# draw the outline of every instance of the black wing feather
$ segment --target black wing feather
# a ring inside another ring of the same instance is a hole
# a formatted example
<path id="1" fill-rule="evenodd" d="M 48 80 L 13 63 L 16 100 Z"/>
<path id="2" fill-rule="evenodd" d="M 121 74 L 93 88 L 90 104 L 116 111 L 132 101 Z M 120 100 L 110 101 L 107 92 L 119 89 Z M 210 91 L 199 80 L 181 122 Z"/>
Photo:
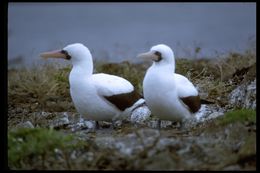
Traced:
<path id="1" fill-rule="evenodd" d="M 114 105 L 120 110 L 123 111 L 127 108 L 132 106 L 135 102 L 141 98 L 143 97 L 135 90 L 129 93 L 120 94 L 109 96 L 104 96 L 104 98 Z"/>
<path id="2" fill-rule="evenodd" d="M 200 108 L 201 107 L 201 103 L 199 95 L 197 96 L 192 96 L 179 98 L 183 101 L 184 104 L 188 106 L 191 112 L 193 113 L 197 112 Z"/>

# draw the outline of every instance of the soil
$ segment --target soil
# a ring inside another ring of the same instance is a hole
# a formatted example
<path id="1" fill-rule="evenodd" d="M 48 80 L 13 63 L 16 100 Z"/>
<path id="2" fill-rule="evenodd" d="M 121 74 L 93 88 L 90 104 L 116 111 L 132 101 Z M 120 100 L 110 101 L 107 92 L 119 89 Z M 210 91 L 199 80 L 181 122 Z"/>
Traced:
<path id="1" fill-rule="evenodd" d="M 240 88 L 244 100 L 248 86 L 255 81 L 255 64 L 250 64 L 246 67 L 242 67 L 227 76 L 221 76 L 226 85 L 230 81 L 232 86 L 222 98 L 216 90 L 215 95 L 209 93 L 203 86 L 201 89 L 207 99 L 213 101 L 213 104 L 204 106 L 201 111 L 194 120 L 184 122 L 181 124 L 175 122 L 163 121 L 159 130 L 156 126 L 158 120 L 150 114 L 142 119 L 130 118 L 119 122 L 113 129 L 110 122 L 99 122 L 101 128 L 97 129 L 93 129 L 93 122 L 85 120 L 80 122 L 79 117 L 68 94 L 68 85 L 59 77 L 60 83 L 59 87 L 64 88 L 58 96 L 52 93 L 45 93 L 45 99 L 43 96 L 45 91 L 29 92 L 28 88 L 22 86 L 17 79 L 18 73 L 22 74 L 21 70 L 17 70 L 13 69 L 8 71 L 8 132 L 16 131 L 22 128 L 37 129 L 35 128 L 52 129 L 65 135 L 72 134 L 76 142 L 83 141 L 85 147 L 75 148 L 66 152 L 66 148 L 62 150 L 56 148 L 54 153 L 47 158 L 43 159 L 39 159 L 40 156 L 25 156 L 20 158 L 19 162 L 12 162 L 8 165 L 10 169 L 28 169 L 61 170 L 65 169 L 76 170 L 256 170 L 256 121 L 232 121 L 221 125 L 221 119 L 225 118 L 227 112 L 246 108 L 255 109 L 254 105 L 257 97 L 247 97 L 251 99 L 244 104 L 240 101 L 237 105 L 237 97 L 230 102 L 230 93 L 238 87 L 243 88 L 244 92 Z M 202 80 L 192 79 L 197 83 L 207 78 L 207 74 L 204 74 L 204 78 L 199 78 Z M 34 83 L 38 76 L 34 76 L 35 80 L 31 79 L 31 83 Z M 130 65 L 123 63 L 124 68 Z M 251 94 L 255 96 L 255 89 Z M 114 66 L 110 64 L 110 69 Z"/>

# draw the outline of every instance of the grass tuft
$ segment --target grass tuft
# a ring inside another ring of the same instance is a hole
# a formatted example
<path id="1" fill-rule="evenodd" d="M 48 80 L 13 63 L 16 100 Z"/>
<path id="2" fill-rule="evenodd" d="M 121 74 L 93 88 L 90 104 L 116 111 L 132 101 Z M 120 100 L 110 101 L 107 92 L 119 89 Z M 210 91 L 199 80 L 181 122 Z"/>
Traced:
<path id="1" fill-rule="evenodd" d="M 41 160 L 44 168 L 44 162 L 47 157 L 55 155 L 55 150 L 60 149 L 62 150 L 71 148 L 73 145 L 72 140 L 73 142 L 73 135 L 65 135 L 60 132 L 50 129 L 37 128 L 33 129 L 27 128 L 23 128 L 8 132 L 8 155 L 9 167 L 16 168 L 20 168 L 24 166 L 33 162 L 38 159 L 39 156 Z"/>
<path id="2" fill-rule="evenodd" d="M 220 125 L 224 125 L 235 122 L 240 122 L 244 123 L 245 122 L 249 122 L 256 123 L 256 111 L 252 109 L 238 109 L 240 110 L 235 110 L 228 112 L 223 116 L 218 119 L 218 124 Z"/>

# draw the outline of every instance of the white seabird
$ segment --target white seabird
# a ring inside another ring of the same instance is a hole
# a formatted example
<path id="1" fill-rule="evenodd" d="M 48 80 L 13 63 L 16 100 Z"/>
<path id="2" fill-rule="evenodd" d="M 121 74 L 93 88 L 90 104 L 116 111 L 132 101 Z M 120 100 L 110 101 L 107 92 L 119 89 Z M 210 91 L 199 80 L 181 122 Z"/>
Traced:
<path id="1" fill-rule="evenodd" d="M 192 117 L 192 114 L 198 111 L 201 107 L 200 98 L 197 90 L 194 86 L 185 76 L 175 73 L 175 61 L 174 54 L 171 48 L 163 44 L 159 44 L 151 48 L 149 52 L 140 54 L 137 57 L 142 58 L 153 60 L 153 64 L 147 71 L 144 78 L 143 83 L 143 92 L 145 101 L 147 105 L 151 112 L 161 120 L 180 121 Z"/>
<path id="2" fill-rule="evenodd" d="M 70 89 L 70 93 L 75 107 L 78 112 L 85 118 L 90 120 L 101 121 L 111 121 L 129 116 L 133 109 L 144 103 L 144 99 L 140 99 L 141 95 L 136 91 L 131 83 L 124 78 L 113 75 L 106 74 L 102 73 L 97 74 L 93 74 L 93 63 L 92 56 L 88 48 L 83 45 L 84 44 L 76 43 L 75 44 L 71 44 L 60 50 L 49 52 L 42 53 L 40 57 L 47 58 L 51 57 L 54 58 L 63 58 L 67 60 L 70 60 L 73 66 L 69 76 Z"/>

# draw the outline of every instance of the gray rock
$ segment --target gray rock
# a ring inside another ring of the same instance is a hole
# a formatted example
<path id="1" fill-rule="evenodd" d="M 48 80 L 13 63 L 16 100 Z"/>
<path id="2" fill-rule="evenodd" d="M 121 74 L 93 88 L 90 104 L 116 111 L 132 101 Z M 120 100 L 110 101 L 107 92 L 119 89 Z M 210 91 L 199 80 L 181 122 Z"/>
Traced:
<path id="1" fill-rule="evenodd" d="M 137 136 L 141 139 L 141 143 L 142 142 L 144 146 L 149 146 L 154 143 L 155 143 L 158 138 L 160 137 L 160 134 L 159 130 L 151 129 L 141 129 L 136 132 Z"/>
<path id="2" fill-rule="evenodd" d="M 240 171 L 241 169 L 242 168 L 238 165 L 231 165 L 226 167 L 222 170 L 225 171 Z"/>
<path id="3" fill-rule="evenodd" d="M 182 145 L 180 141 L 180 140 L 173 138 L 169 138 L 163 137 L 165 138 L 161 138 L 158 142 L 156 146 L 157 149 L 161 151 L 165 149 L 167 147 L 172 146 L 170 147 L 175 147 L 176 149 L 180 148 L 181 144 Z"/>
<path id="4" fill-rule="evenodd" d="M 108 136 L 102 136 L 104 137 L 99 137 L 95 139 L 95 142 L 98 147 L 103 148 L 113 148 L 113 147 L 115 144 L 116 143 L 115 138 Z"/>
<path id="5" fill-rule="evenodd" d="M 225 108 L 222 108 L 217 105 L 213 104 L 208 104 L 210 105 L 203 104 L 198 112 L 196 113 L 195 114 L 194 118 L 186 119 L 187 120 L 183 121 L 182 128 L 187 129 L 197 126 L 197 125 L 207 121 L 210 120 L 214 119 L 220 116 L 223 116 L 226 111 Z"/>
<path id="6" fill-rule="evenodd" d="M 95 139 L 95 142 L 99 147 L 104 148 L 115 149 L 125 156 L 130 156 L 135 155 L 145 150 L 146 149 L 151 147 L 155 149 L 157 147 L 155 147 L 159 139 L 160 135 L 159 131 L 154 129 L 141 129 L 132 133 L 126 134 L 128 135 L 118 137 L 116 138 L 109 136 L 99 137 Z"/>
<path id="7" fill-rule="evenodd" d="M 175 127 L 173 126 L 175 126 L 173 121 L 161 120 L 161 128 Z M 176 125 L 176 127 L 177 127 L 177 126 Z"/>
<path id="8" fill-rule="evenodd" d="M 51 121 L 49 126 L 55 128 L 63 127 L 65 124 L 65 126 L 69 124 L 69 121 L 68 116 L 66 112 L 65 112 L 58 117 L 52 121 Z"/>
<path id="9" fill-rule="evenodd" d="M 68 117 L 68 113 L 66 112 L 55 112 L 51 113 L 47 112 L 37 112 L 33 113 L 33 114 L 35 121 L 35 123 L 36 125 L 41 127 L 56 128 L 62 127 L 68 125 L 70 121 L 69 121 Z"/>
<path id="10" fill-rule="evenodd" d="M 256 78 L 254 81 L 250 83 L 247 87 L 247 91 L 245 99 L 244 106 L 246 108 L 256 109 Z"/>
<path id="11" fill-rule="evenodd" d="M 256 78 L 255 80 L 249 83 L 245 83 L 239 86 L 232 91 L 229 96 L 229 100 L 230 104 L 234 107 L 243 108 L 247 108 L 256 109 Z"/>
<path id="12" fill-rule="evenodd" d="M 158 130 L 159 126 L 159 120 L 152 119 L 154 120 L 151 120 L 146 123 L 148 127 L 156 129 L 154 128 L 157 128 Z"/>
<path id="13" fill-rule="evenodd" d="M 26 122 L 19 123 L 16 127 L 17 128 L 34 128 L 34 126 L 30 121 L 26 121 Z"/>
<path id="14" fill-rule="evenodd" d="M 96 122 L 91 120 L 88 120 L 80 119 L 80 121 L 76 123 L 72 123 L 74 124 L 69 125 L 69 128 L 71 128 L 71 131 L 76 131 L 84 129 L 88 129 L 90 133 L 91 132 L 94 132 L 96 128 Z"/>
<path id="15" fill-rule="evenodd" d="M 201 108 L 200 109 L 195 115 L 196 120 L 199 122 L 201 122 L 209 119 L 218 118 L 216 117 L 220 116 L 224 115 L 225 109 L 220 107 L 217 105 L 210 105 L 202 104 Z"/>

